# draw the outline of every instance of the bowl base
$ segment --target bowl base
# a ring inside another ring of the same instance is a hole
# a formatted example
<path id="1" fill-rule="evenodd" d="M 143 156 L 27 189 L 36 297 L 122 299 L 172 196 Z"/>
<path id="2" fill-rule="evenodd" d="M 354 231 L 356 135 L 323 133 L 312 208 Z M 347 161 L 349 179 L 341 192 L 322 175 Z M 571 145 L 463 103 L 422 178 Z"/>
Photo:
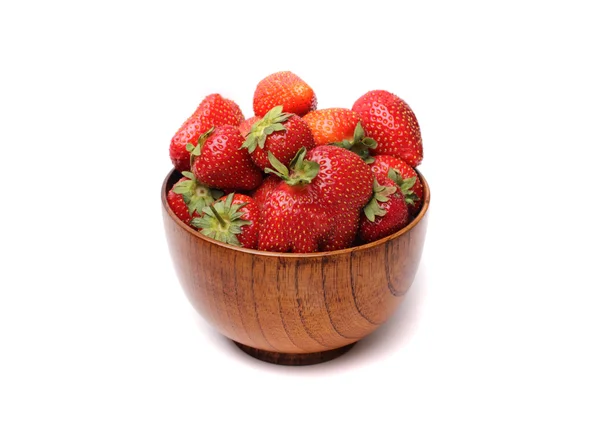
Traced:
<path id="1" fill-rule="evenodd" d="M 336 358 L 347 352 L 354 346 L 356 342 L 336 349 L 321 352 L 311 353 L 285 353 L 273 352 L 250 347 L 240 343 L 233 341 L 242 351 L 253 357 L 262 361 L 282 365 L 298 366 L 311 365 L 326 362 Z"/>

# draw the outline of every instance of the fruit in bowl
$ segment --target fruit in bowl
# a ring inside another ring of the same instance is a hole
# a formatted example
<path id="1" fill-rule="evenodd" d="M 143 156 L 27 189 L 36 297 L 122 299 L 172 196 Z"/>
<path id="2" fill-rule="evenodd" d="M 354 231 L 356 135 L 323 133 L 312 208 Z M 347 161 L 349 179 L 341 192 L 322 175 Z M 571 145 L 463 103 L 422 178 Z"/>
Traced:
<path id="1" fill-rule="evenodd" d="M 333 359 L 382 324 L 395 311 L 414 280 L 424 243 L 430 194 L 426 179 L 414 168 L 423 158 L 421 135 L 414 114 L 403 101 L 388 92 L 366 93 L 352 109 L 316 109 L 316 98 L 311 88 L 292 72 L 279 72 L 260 82 L 254 97 L 255 116 L 245 120 L 236 103 L 220 96 L 204 100 L 203 119 L 195 125 L 206 131 L 185 137 L 178 130 L 171 144 L 180 145 L 171 156 L 175 169 L 165 178 L 162 189 L 163 216 L 168 245 L 181 285 L 195 309 L 219 331 L 247 353 L 263 361 L 301 366 Z M 220 115 L 206 124 L 207 115 Z M 276 82 L 273 93 L 264 90 Z M 387 145 L 378 155 L 379 144 Z M 181 139 L 187 139 L 182 150 Z"/>

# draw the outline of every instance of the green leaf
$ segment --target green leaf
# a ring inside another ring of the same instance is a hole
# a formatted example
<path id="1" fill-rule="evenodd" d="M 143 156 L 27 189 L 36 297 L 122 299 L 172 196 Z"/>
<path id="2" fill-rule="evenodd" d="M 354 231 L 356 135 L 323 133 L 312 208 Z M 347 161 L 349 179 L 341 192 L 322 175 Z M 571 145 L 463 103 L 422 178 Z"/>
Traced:
<path id="1" fill-rule="evenodd" d="M 187 143 L 186 146 L 186 150 L 189 152 L 191 152 L 195 147 L 196 146 L 190 143 Z"/>
<path id="2" fill-rule="evenodd" d="M 283 164 L 269 151 L 268 154 L 269 161 L 271 164 L 277 171 L 275 174 L 277 174 L 283 177 L 284 175 L 285 177 L 289 176 L 289 172 L 286 166 Z"/>
<path id="3" fill-rule="evenodd" d="M 191 180 L 195 180 L 195 177 L 193 173 L 189 171 L 183 171 L 181 174 L 185 177 Z"/>
<path id="4" fill-rule="evenodd" d="M 364 130 L 360 121 L 359 121 L 356 126 L 355 128 L 354 135 L 354 139 L 358 141 L 360 141 L 365 135 L 365 134 Z"/>

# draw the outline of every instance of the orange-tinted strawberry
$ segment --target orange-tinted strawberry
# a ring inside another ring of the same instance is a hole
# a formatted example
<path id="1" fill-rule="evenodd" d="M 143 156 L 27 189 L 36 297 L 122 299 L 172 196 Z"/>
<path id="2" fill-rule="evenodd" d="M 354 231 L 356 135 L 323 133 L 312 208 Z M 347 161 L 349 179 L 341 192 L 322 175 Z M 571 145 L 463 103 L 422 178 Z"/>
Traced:
<path id="1" fill-rule="evenodd" d="M 402 160 L 393 156 L 385 155 L 374 156 L 374 161 L 370 164 L 371 168 L 375 175 L 378 175 L 387 177 L 391 168 L 401 177 L 402 181 L 396 179 L 395 182 L 398 186 L 402 186 L 403 182 L 408 180 L 414 178 L 414 185 L 410 189 L 415 196 L 407 199 L 409 211 L 412 215 L 416 215 L 421 208 L 423 196 L 423 186 L 415 170 Z M 412 204 L 408 201 L 412 199 Z"/>
<path id="2" fill-rule="evenodd" d="M 214 202 L 215 196 L 219 197 L 221 193 L 217 191 L 200 184 L 192 173 L 188 172 L 183 172 L 183 176 L 169 191 L 167 195 L 167 200 L 170 207 L 177 217 L 190 226 L 192 218 L 199 217 L 204 207 Z"/>
<path id="3" fill-rule="evenodd" d="M 279 106 L 283 106 L 283 111 L 293 113 L 302 116 L 316 108 L 317 104 L 316 96 L 311 87 L 294 73 L 287 71 L 273 73 L 259 82 L 254 93 L 253 106 L 255 114 L 261 117 L 274 107 Z"/>
<path id="4" fill-rule="evenodd" d="M 247 148 L 255 164 L 263 170 L 270 166 L 268 155 L 269 151 L 281 162 L 288 165 L 300 148 L 313 149 L 315 145 L 311 130 L 303 119 L 292 113 L 283 113 L 281 105 L 272 109 L 259 121 L 254 123 L 242 147 Z"/>
<path id="5" fill-rule="evenodd" d="M 382 176 L 378 176 L 374 179 L 373 192 L 373 196 L 371 200 L 365 207 L 361 215 L 359 230 L 359 237 L 362 242 L 367 243 L 378 240 L 398 231 L 408 224 L 409 220 L 408 208 L 402 193 L 396 185 L 391 179 Z"/>
<path id="6" fill-rule="evenodd" d="M 173 137 L 170 144 L 170 158 L 175 168 L 180 171 L 190 171 L 190 157 L 189 150 L 185 147 L 189 144 L 196 144 L 200 136 L 212 127 L 216 127 L 224 125 L 233 125 L 237 126 L 244 121 L 244 117 L 238 105 L 231 100 L 223 98 L 220 94 L 211 94 L 204 98 L 195 111 L 182 125 Z"/>
<path id="7" fill-rule="evenodd" d="M 201 233 L 209 237 L 225 243 L 240 246 L 251 249 L 256 249 L 258 244 L 259 212 L 259 208 L 251 197 L 241 194 L 231 193 L 226 196 L 221 197 L 218 201 L 204 208 L 201 218 L 192 219 L 192 225 L 198 228 Z"/>
<path id="8" fill-rule="evenodd" d="M 356 126 L 360 121 L 359 115 L 351 110 L 343 108 L 328 108 L 315 110 L 303 116 L 303 120 L 308 124 L 312 132 L 316 145 L 324 145 L 343 142 L 345 140 L 352 141 Z"/>
<path id="9" fill-rule="evenodd" d="M 414 113 L 407 103 L 397 96 L 384 90 L 377 90 L 368 92 L 357 100 L 351 109 L 359 114 L 366 134 L 377 142 L 377 148 L 373 155 L 391 155 L 402 159 L 412 167 L 418 166 L 423 158 L 423 149 L 420 128 Z"/>
<path id="10" fill-rule="evenodd" d="M 225 125 L 211 130 L 199 137 L 198 144 L 194 146 L 191 153 L 194 157 L 192 170 L 198 181 L 212 188 L 216 188 L 226 191 L 238 190 L 249 191 L 259 186 L 262 180 L 262 172 L 253 164 L 247 149 L 241 148 L 244 140 L 237 127 Z"/>

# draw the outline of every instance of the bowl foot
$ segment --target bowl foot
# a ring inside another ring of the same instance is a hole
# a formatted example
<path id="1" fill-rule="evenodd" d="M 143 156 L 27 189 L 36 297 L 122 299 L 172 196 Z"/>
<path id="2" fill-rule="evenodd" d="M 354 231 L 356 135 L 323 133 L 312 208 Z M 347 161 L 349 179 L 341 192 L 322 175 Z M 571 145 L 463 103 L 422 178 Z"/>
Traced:
<path id="1" fill-rule="evenodd" d="M 350 350 L 354 345 L 354 343 L 335 349 L 321 352 L 311 353 L 286 353 L 272 352 L 255 348 L 233 341 L 241 350 L 253 357 L 262 361 L 282 365 L 289 365 L 296 366 L 311 365 L 329 361 L 338 357 Z"/>

